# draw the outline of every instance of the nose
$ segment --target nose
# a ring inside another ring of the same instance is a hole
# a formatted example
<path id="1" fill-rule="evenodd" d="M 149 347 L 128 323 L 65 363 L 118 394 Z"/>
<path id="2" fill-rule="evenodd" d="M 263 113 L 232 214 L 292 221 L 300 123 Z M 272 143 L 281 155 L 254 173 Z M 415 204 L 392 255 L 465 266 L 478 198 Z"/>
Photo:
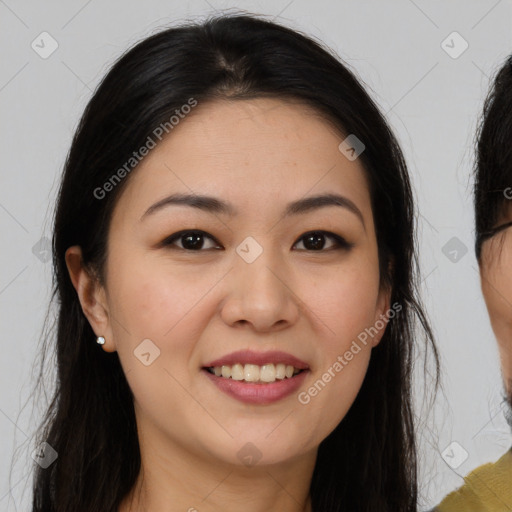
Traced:
<path id="1" fill-rule="evenodd" d="M 294 291 L 290 271 L 273 256 L 270 250 L 264 250 L 260 256 L 250 264 L 239 256 L 235 257 L 234 267 L 227 277 L 227 295 L 222 307 L 221 316 L 224 322 L 230 326 L 247 326 L 258 332 L 273 332 L 287 328 L 296 323 L 300 315 L 300 299 Z"/>

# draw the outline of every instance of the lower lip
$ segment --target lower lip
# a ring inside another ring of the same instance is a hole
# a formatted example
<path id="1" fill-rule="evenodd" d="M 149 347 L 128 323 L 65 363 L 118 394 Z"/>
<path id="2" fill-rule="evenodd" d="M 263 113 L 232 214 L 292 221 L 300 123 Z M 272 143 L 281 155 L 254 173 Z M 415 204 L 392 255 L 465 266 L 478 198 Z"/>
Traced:
<path id="1" fill-rule="evenodd" d="M 270 383 L 250 383 L 243 381 L 237 381 L 230 378 L 218 377 L 205 369 L 201 369 L 206 375 L 220 390 L 236 399 L 245 403 L 256 404 L 268 404 L 276 402 L 288 396 L 296 391 L 302 384 L 309 370 L 304 370 L 298 374 L 291 378 L 287 378 Z"/>

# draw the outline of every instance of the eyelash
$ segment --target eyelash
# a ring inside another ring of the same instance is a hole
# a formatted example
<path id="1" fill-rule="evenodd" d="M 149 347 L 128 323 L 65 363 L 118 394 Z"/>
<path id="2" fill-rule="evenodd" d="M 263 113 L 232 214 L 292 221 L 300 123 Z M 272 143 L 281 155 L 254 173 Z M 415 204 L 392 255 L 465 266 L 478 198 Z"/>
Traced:
<path id="1" fill-rule="evenodd" d="M 312 250 L 302 249 L 300 250 L 314 253 L 317 252 L 324 252 L 334 250 L 343 250 L 348 251 L 355 245 L 346 241 L 343 237 L 327 231 L 319 230 L 305 232 L 299 239 L 299 241 L 305 238 L 309 235 L 318 234 L 326 235 L 326 237 L 334 240 L 336 244 L 334 247 L 327 249 Z M 219 245 L 220 245 L 215 238 L 209 235 L 205 232 L 201 230 L 182 230 L 166 238 L 161 244 L 162 246 L 188 252 L 203 252 L 207 250 L 211 250 L 214 248 L 206 249 L 201 249 L 195 250 L 182 248 L 184 247 L 173 246 L 174 242 L 182 238 L 186 235 L 194 234 L 198 234 L 210 239 Z"/>

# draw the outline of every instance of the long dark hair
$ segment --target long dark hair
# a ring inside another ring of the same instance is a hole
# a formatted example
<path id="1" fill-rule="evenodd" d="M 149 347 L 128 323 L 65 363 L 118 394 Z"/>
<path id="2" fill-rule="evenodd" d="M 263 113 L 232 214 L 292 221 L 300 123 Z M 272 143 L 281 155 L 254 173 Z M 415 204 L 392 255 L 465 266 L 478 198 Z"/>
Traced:
<path id="1" fill-rule="evenodd" d="M 474 172 L 475 176 L 474 194 L 475 228 L 476 233 L 475 250 L 478 261 L 481 262 L 481 250 L 483 242 L 502 230 L 507 225 L 495 226 L 501 214 L 512 199 L 512 64 L 512 54 L 501 67 L 493 78 L 489 91 L 485 100 L 483 110 L 475 136 L 476 155 Z"/>
<path id="2" fill-rule="evenodd" d="M 417 295 L 418 275 L 414 233 L 415 213 L 407 169 L 400 147 L 378 108 L 352 72 L 336 56 L 314 39 L 278 24 L 245 14 L 215 16 L 202 23 L 191 23 L 163 30 L 135 45 L 115 63 L 92 96 L 79 123 L 65 165 L 55 214 L 53 244 L 54 285 L 53 297 L 58 309 L 56 343 L 57 378 L 53 398 L 39 429 L 37 443 L 46 442 L 58 453 L 58 459 L 46 469 L 36 465 L 33 492 L 33 512 L 114 512 L 135 483 L 141 465 L 132 394 L 116 354 L 98 350 L 94 333 L 83 313 L 65 263 L 65 250 L 74 244 L 82 247 L 84 264 L 103 281 L 109 224 L 116 201 L 130 177 L 126 176 L 101 200 L 94 194 L 147 140 L 157 128 L 192 97 L 200 104 L 216 99 L 240 100 L 263 97 L 301 100 L 312 106 L 344 135 L 355 134 L 366 146 L 360 157 L 368 178 L 377 237 L 381 281 L 392 288 L 391 304 L 399 303 L 401 310 L 389 323 L 380 344 L 373 350 L 363 385 L 347 415 L 320 446 L 311 485 L 313 510 L 324 512 L 346 511 L 415 512 L 418 494 L 416 445 L 412 397 L 412 373 L 415 360 L 415 329 L 418 321 L 427 344 L 434 352 L 437 376 L 439 364 L 433 335 Z M 45 354 L 52 338 L 43 341 Z"/>

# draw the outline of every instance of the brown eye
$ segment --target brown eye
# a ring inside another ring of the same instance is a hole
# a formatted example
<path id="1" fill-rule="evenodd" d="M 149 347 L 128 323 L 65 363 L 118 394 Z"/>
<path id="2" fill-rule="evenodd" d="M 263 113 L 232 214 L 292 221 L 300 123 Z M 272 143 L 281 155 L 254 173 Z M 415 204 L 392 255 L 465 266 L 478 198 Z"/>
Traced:
<path id="1" fill-rule="evenodd" d="M 201 251 L 204 247 L 204 240 L 208 239 L 214 242 L 218 245 L 215 239 L 206 233 L 200 230 L 185 230 L 174 234 L 167 238 L 162 243 L 163 246 L 190 251 Z M 177 240 L 181 241 L 181 247 L 174 244 Z M 216 247 L 206 247 L 207 250 Z"/>
<path id="2" fill-rule="evenodd" d="M 336 234 L 324 231 L 313 231 L 305 234 L 299 239 L 305 241 L 302 243 L 307 251 L 317 251 L 328 250 L 345 249 L 347 250 L 352 248 L 354 244 L 350 244 L 343 238 Z M 334 240 L 334 244 L 326 250 L 325 248 L 325 240 L 327 239 Z"/>

